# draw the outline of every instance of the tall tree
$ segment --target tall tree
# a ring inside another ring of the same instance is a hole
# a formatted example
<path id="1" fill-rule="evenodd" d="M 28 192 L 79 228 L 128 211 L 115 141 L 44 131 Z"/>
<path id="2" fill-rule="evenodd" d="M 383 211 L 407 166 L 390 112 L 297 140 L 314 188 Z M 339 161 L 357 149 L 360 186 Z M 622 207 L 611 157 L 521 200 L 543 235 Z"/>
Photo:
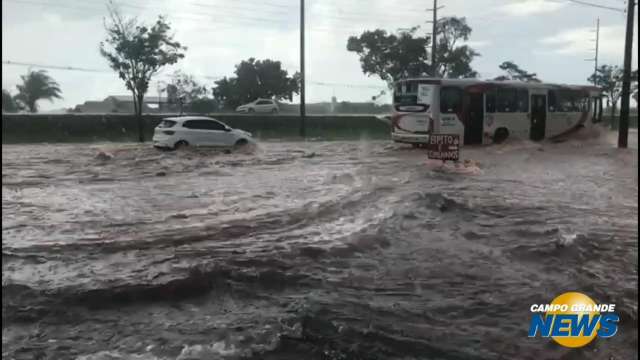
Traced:
<path id="1" fill-rule="evenodd" d="M 431 42 L 431 36 L 417 36 L 418 27 L 414 27 L 407 30 L 403 30 L 395 34 L 379 29 L 362 33 L 359 37 L 353 36 L 347 40 L 347 50 L 359 54 L 363 74 L 376 75 L 388 83 L 395 81 L 401 78 L 426 75 L 430 72 L 430 55 L 427 50 L 428 46 Z M 440 20 L 435 28 L 438 36 L 437 48 L 438 67 L 436 76 L 448 78 L 476 77 L 478 73 L 471 68 L 471 61 L 480 54 L 465 44 L 460 46 L 460 42 L 468 40 L 472 30 L 467 24 L 465 18 L 447 17 Z"/>
<path id="2" fill-rule="evenodd" d="M 167 85 L 166 89 L 168 101 L 168 103 L 174 106 L 180 106 L 181 113 L 185 108 L 191 110 L 191 105 L 195 102 L 202 104 L 200 100 L 204 100 L 207 93 L 207 88 L 196 81 L 193 75 L 186 74 L 182 71 L 176 70 L 171 77 L 171 83 Z"/>
<path id="3" fill-rule="evenodd" d="M 471 27 L 467 24 L 465 16 L 461 18 L 453 17 L 446 17 L 439 20 L 436 27 L 437 39 L 437 57 L 438 67 L 436 76 L 440 76 L 448 78 L 475 78 L 479 74 L 471 68 L 471 63 L 475 57 L 481 55 L 467 45 L 458 45 L 460 41 L 467 41 L 472 31 Z"/>
<path id="4" fill-rule="evenodd" d="M 15 85 L 19 92 L 14 98 L 18 105 L 28 109 L 28 111 L 34 113 L 38 111 L 38 107 L 37 102 L 40 100 L 46 100 L 53 101 L 53 99 L 62 99 L 61 92 L 59 85 L 54 79 L 49 76 L 45 70 L 40 70 L 38 71 L 30 71 L 25 75 L 21 75 L 22 84 Z M 3 102 L 4 100 L 4 92 L 3 94 Z"/>
<path id="5" fill-rule="evenodd" d="M 527 82 L 541 82 L 538 78 L 536 73 L 530 73 L 521 68 L 516 64 L 512 61 L 506 61 L 499 65 L 499 68 L 504 71 L 507 75 L 497 76 L 494 80 L 502 81 L 507 80 L 515 80 Z"/>
<path id="6" fill-rule="evenodd" d="M 416 32 L 419 27 L 414 27 L 407 30 L 401 31 L 397 34 L 388 33 L 384 30 L 378 29 L 371 31 L 366 31 L 358 37 L 352 35 L 347 41 L 347 50 L 358 54 L 360 60 L 363 73 L 369 76 L 376 75 L 388 83 L 392 82 L 405 77 L 413 77 L 427 74 L 430 68 L 427 47 L 430 42 L 430 36 L 417 36 Z"/>
<path id="7" fill-rule="evenodd" d="M 617 104 L 622 94 L 622 83 L 623 69 L 616 65 L 613 66 L 604 64 L 598 67 L 595 73 L 590 76 L 587 80 L 592 83 L 601 88 L 602 91 L 607 100 L 611 113 L 611 122 L 614 119 L 616 110 Z M 636 73 L 636 79 L 637 77 L 637 71 Z"/>
<path id="8" fill-rule="evenodd" d="M 206 95 L 207 91 L 206 87 L 195 80 L 194 76 L 185 73 L 179 70 L 176 70 L 171 77 L 171 82 L 167 87 L 168 96 L 170 101 L 175 101 L 179 98 L 182 98 L 184 102 L 189 103 Z"/>
<path id="9" fill-rule="evenodd" d="M 144 133 L 142 115 L 142 108 L 144 97 L 148 89 L 151 78 L 164 66 L 174 64 L 184 57 L 185 47 L 173 39 L 170 25 L 163 16 L 159 16 L 155 23 L 149 27 L 141 23 L 135 18 L 125 19 L 112 1 L 108 3 L 109 19 L 104 21 L 107 34 L 106 40 L 100 43 L 100 52 L 107 60 L 111 68 L 118 73 L 119 77 L 125 82 L 125 86 L 131 91 L 133 97 L 135 114 L 138 122 L 139 141 L 144 142 Z"/>
<path id="10" fill-rule="evenodd" d="M 19 111 L 20 109 L 19 105 L 11 94 L 7 90 L 3 89 L 2 90 L 2 111 L 5 112 L 10 113 Z"/>
<path id="11" fill-rule="evenodd" d="M 254 58 L 250 58 L 237 65 L 234 72 L 236 76 L 222 79 L 215 82 L 216 86 L 213 90 L 214 97 L 228 108 L 234 108 L 239 105 L 252 101 L 258 98 L 269 98 L 277 100 L 286 99 L 291 101 L 294 94 L 299 93 L 300 87 L 300 74 L 297 72 L 290 76 L 286 70 L 282 69 L 281 62 L 268 59 L 262 60 L 257 60 Z"/>

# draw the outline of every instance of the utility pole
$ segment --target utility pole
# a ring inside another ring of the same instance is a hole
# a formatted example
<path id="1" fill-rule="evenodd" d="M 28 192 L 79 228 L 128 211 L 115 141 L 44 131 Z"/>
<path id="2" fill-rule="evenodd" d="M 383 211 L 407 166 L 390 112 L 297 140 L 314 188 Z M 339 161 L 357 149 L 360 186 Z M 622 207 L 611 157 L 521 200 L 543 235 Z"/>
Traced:
<path id="1" fill-rule="evenodd" d="M 158 102 L 158 112 L 161 113 L 162 113 L 162 100 L 161 102 L 162 93 L 166 90 L 162 87 L 166 85 L 167 84 L 163 81 L 159 81 L 155 84 L 157 84 Z"/>
<path id="2" fill-rule="evenodd" d="M 432 56 L 431 54 L 432 71 L 433 77 L 437 77 L 437 54 L 436 56 L 437 43 L 437 0 L 433 0 L 433 10 L 432 39 Z"/>
<path id="3" fill-rule="evenodd" d="M 600 22 L 599 18 L 597 18 L 596 31 L 596 40 L 595 55 L 594 76 L 594 85 L 596 82 L 597 72 L 598 66 L 599 46 L 599 38 L 600 26 Z"/>
<path id="4" fill-rule="evenodd" d="M 635 0 L 627 0 L 628 5 L 627 12 L 627 18 L 625 44 L 624 61 L 622 92 L 621 96 L 622 98 L 619 124 L 618 145 L 619 148 L 627 148 L 628 142 L 629 115 L 630 97 L 630 83 L 632 60 L 633 32 L 634 22 L 634 14 Z"/>
<path id="5" fill-rule="evenodd" d="M 301 88 L 300 91 L 300 136 L 304 138 L 306 135 L 305 123 L 306 119 L 306 112 L 305 89 L 305 11 L 304 4 L 305 0 L 300 0 L 300 72 L 301 76 L 300 83 Z"/>
<path id="6" fill-rule="evenodd" d="M 437 61 L 437 25 L 438 21 L 437 10 L 445 7 L 443 6 L 438 7 L 437 0 L 433 0 L 433 9 L 428 9 L 425 11 L 433 11 L 433 21 L 426 21 L 426 23 L 432 23 L 431 44 L 431 72 L 433 77 L 438 77 L 437 70 L 438 66 Z"/>
<path id="7" fill-rule="evenodd" d="M 596 27 L 595 34 L 596 32 L 596 37 L 595 39 L 591 39 L 591 41 L 595 41 L 595 57 L 592 59 L 587 59 L 584 61 L 594 61 L 595 65 L 594 66 L 594 71 L 593 76 L 594 78 L 593 82 L 597 87 L 597 78 L 596 80 L 598 68 L 599 45 L 599 36 L 600 22 L 598 17 L 597 19 Z"/>

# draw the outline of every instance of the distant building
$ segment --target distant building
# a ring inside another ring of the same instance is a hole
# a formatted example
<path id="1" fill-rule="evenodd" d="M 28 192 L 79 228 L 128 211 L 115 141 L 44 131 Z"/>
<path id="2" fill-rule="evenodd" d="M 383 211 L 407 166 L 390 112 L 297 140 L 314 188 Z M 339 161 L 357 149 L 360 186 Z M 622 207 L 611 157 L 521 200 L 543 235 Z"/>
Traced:
<path id="1" fill-rule="evenodd" d="M 74 108 L 72 112 L 79 113 L 134 113 L 134 104 L 132 95 L 121 95 L 117 96 L 110 96 L 101 101 L 86 101 L 84 104 L 78 105 Z M 167 98 L 159 98 L 155 96 L 145 96 L 143 103 L 143 113 L 156 113 L 165 111 L 169 108 Z"/>

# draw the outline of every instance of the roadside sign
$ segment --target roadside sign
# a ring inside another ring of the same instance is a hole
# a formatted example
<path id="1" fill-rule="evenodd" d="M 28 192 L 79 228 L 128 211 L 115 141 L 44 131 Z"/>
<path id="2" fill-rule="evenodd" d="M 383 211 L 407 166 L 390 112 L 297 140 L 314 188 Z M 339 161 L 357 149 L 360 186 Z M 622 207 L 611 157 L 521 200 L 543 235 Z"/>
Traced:
<path id="1" fill-rule="evenodd" d="M 429 136 L 429 141 L 427 145 L 427 155 L 429 159 L 435 159 L 444 161 L 448 160 L 459 161 L 459 156 L 460 144 L 459 135 L 443 134 L 433 134 Z"/>

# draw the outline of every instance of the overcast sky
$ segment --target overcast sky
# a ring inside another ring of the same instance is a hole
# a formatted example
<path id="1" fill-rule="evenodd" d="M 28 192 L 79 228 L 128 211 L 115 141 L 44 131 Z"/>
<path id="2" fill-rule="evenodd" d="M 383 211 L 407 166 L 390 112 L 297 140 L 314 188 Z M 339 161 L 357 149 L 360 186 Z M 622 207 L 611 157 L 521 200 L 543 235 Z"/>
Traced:
<path id="1" fill-rule="evenodd" d="M 469 43 L 482 55 L 472 63 L 483 79 L 500 75 L 498 65 L 505 60 L 511 60 L 549 82 L 583 84 L 593 71 L 593 63 L 584 60 L 593 57 L 596 18 L 600 17 L 600 63 L 622 65 L 626 14 L 578 5 L 565 0 L 439 0 L 444 7 L 438 15 L 466 17 L 473 30 Z M 152 85 L 149 95 L 157 96 L 157 81 L 165 80 L 177 68 L 193 74 L 203 83 L 211 86 L 217 77 L 232 75 L 235 64 L 250 57 L 280 60 L 291 74 L 299 69 L 299 0 L 156 0 L 152 1 L 136 0 L 122 2 L 121 9 L 126 14 L 139 16 L 142 21 L 151 21 L 159 14 L 166 14 L 175 32 L 175 38 L 188 47 L 185 59 L 174 67 L 165 69 Z M 98 52 L 98 44 L 105 36 L 103 21 L 106 11 L 105 2 L 100 0 L 2 0 L 2 61 L 8 61 L 96 69 L 92 72 L 48 69 L 49 73 L 60 83 L 64 98 L 51 103 L 43 100 L 40 104 L 42 111 L 74 106 L 88 100 L 100 100 L 109 95 L 127 94 L 126 89 Z M 422 34 L 430 31 L 430 25 L 425 23 L 432 15 L 424 10 L 430 6 L 430 0 L 306 0 L 307 102 L 328 101 L 334 94 L 339 100 L 366 101 L 386 86 L 376 76 L 368 77 L 362 73 L 357 54 L 346 51 L 346 41 L 349 36 L 378 28 L 390 31 L 420 25 Z M 15 86 L 28 67 L 2 64 L 2 87 L 15 93 Z M 622 9 L 626 7 L 624 0 L 588 0 L 594 3 Z M 634 69 L 638 66 L 634 54 Z M 637 31 L 634 40 L 637 45 Z"/>

